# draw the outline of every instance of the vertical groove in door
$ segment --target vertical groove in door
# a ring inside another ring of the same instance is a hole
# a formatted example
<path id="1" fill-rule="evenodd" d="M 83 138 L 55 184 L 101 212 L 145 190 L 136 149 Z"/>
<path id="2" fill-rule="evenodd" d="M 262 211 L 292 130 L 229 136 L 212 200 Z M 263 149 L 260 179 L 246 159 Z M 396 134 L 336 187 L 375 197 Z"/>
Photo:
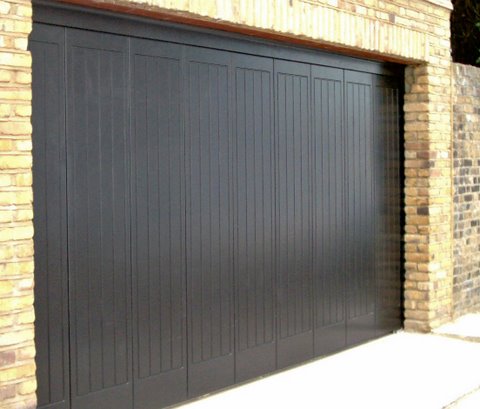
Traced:
<path id="1" fill-rule="evenodd" d="M 39 408 L 46 407 L 58 409 L 69 408 L 69 373 L 68 308 L 66 190 L 65 125 L 64 50 L 64 29 L 35 24 L 29 44 L 33 62 L 33 76 L 32 80 L 33 106 L 32 116 L 33 132 L 32 138 L 33 148 L 34 229 L 35 267 L 35 333 L 37 376 L 37 403 Z"/>

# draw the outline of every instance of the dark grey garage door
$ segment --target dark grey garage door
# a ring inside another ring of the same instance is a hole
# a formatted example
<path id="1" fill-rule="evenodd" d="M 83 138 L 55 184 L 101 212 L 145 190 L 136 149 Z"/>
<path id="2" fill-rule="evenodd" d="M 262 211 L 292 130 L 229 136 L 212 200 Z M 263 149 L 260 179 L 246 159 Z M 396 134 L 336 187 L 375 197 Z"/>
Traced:
<path id="1" fill-rule="evenodd" d="M 149 409 L 169 405 L 386 334 L 401 326 L 401 140 L 400 136 L 401 70 L 386 65 L 207 32 L 50 6 L 36 6 L 34 31 L 29 45 L 33 56 L 33 126 L 35 238 L 35 289 L 38 401 L 41 408 Z"/>

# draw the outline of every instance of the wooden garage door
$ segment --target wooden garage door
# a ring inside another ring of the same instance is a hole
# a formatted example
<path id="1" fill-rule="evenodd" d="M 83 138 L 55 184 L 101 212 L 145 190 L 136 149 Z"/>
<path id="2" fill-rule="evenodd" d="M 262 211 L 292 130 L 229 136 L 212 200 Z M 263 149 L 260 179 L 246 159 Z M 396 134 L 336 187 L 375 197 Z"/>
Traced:
<path id="1" fill-rule="evenodd" d="M 185 29 L 106 17 L 98 14 L 38 6 L 30 46 L 33 57 L 33 128 L 35 236 L 35 290 L 38 399 L 40 408 L 160 408 L 383 335 L 401 326 L 401 282 L 400 79 L 382 65 L 264 43 L 256 45 L 240 38 L 220 37 L 211 32 L 189 33 Z"/>

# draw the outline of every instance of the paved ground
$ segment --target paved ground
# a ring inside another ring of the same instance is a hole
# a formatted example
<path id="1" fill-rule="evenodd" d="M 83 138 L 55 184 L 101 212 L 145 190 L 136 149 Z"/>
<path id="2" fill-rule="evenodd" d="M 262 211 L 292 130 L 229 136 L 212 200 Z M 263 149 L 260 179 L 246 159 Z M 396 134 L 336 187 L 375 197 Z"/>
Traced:
<path id="1" fill-rule="evenodd" d="M 464 316 L 449 324 L 445 325 L 434 331 L 437 334 L 480 344 L 480 314 L 470 314 Z M 449 409 L 480 409 L 480 385 L 479 387 L 471 391 L 467 394 L 459 398 L 446 407 Z M 480 367 L 476 376 L 476 377 L 480 378 Z"/>
<path id="2" fill-rule="evenodd" d="M 362 409 L 444 409 L 480 409 L 480 335 L 480 315 L 473 315 L 452 326 L 442 328 L 438 333 L 425 335 L 400 332 L 349 350 L 234 388 L 181 406 L 186 409 L 213 409 L 300 408 L 341 409 L 355 408 Z"/>

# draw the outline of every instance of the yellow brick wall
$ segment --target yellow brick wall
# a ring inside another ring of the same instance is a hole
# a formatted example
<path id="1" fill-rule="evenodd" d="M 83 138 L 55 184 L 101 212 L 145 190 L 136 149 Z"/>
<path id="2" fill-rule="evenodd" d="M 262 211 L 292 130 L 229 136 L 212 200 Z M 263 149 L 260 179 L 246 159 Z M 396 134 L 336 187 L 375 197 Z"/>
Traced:
<path id="1" fill-rule="evenodd" d="M 402 0 L 221 0 L 92 0 L 93 4 L 104 5 L 113 4 L 158 11 L 228 24 L 253 28 L 268 32 L 281 33 L 288 36 L 304 38 L 349 49 L 360 49 L 379 55 L 400 58 L 406 61 L 429 61 L 437 56 L 431 46 L 449 49 L 449 8 L 441 7 L 435 4 L 449 4 L 449 1 Z"/>
<path id="2" fill-rule="evenodd" d="M 32 192 L 31 153 L 31 57 L 27 50 L 28 36 L 31 30 L 32 7 L 29 1 L 17 0 L 0 0 L 0 198 L 0 408 L 34 408 L 36 387 L 34 357 L 33 262 Z"/>
<path id="3" fill-rule="evenodd" d="M 161 16 L 181 17 L 221 24 L 225 27 L 254 29 L 260 33 L 273 33 L 288 37 L 304 39 L 320 47 L 330 47 L 364 53 L 373 58 L 392 59 L 405 62 L 409 67 L 406 72 L 405 121 L 406 279 L 405 286 L 406 329 L 426 331 L 450 318 L 452 306 L 452 239 L 451 74 L 449 19 L 451 4 L 449 0 L 69 0 L 97 7 L 123 6 L 131 10 L 148 10 Z M 33 312 L 33 267 L 31 165 L 31 58 L 26 50 L 31 24 L 32 9 L 29 0 L 0 0 L 0 408 L 35 408 L 35 384 Z"/>

